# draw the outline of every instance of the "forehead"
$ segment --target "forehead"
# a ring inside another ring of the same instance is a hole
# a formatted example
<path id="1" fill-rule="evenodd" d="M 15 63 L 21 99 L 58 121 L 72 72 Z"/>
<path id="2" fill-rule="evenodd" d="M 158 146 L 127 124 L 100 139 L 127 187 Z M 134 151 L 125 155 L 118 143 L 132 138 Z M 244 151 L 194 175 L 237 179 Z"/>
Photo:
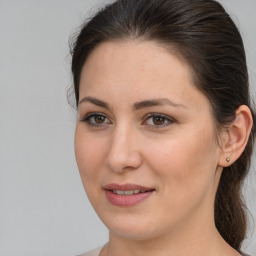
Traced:
<path id="1" fill-rule="evenodd" d="M 100 71 L 105 75 L 111 75 L 110 71 L 114 69 L 122 71 L 123 67 L 125 69 L 133 70 L 133 75 L 137 74 L 136 70 L 139 72 L 154 71 L 152 75 L 156 74 L 160 70 L 164 71 L 167 69 L 171 72 L 171 66 L 174 70 L 175 67 L 179 68 L 179 72 L 181 72 L 187 76 L 192 77 L 189 66 L 182 60 L 179 53 L 175 54 L 174 48 L 168 48 L 163 46 L 154 41 L 149 41 L 130 40 L 126 41 L 115 41 L 105 42 L 100 44 L 91 52 L 86 61 L 83 67 L 82 72 L 96 71 Z"/>
<path id="2" fill-rule="evenodd" d="M 80 90 L 80 98 L 86 96 L 98 96 L 103 97 L 110 96 L 126 102 L 129 98 L 136 99 L 138 101 L 147 98 L 151 98 L 167 96 L 173 98 L 187 100 L 193 95 L 196 104 L 197 100 L 198 94 L 203 94 L 193 85 L 192 78 L 192 73 L 188 65 L 170 51 L 154 42 L 150 41 L 148 42 L 131 40 L 126 42 L 106 42 L 101 44 L 95 49 L 91 53 L 85 63 L 81 73 Z"/>

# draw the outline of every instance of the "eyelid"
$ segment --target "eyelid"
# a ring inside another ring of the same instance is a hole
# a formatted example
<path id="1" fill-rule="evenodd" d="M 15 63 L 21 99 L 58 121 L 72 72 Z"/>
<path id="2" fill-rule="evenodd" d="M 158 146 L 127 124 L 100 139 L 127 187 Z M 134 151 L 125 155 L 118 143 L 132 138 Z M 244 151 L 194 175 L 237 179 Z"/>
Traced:
<path id="1" fill-rule="evenodd" d="M 167 115 L 160 113 L 152 112 L 154 113 L 149 113 L 144 116 L 143 119 L 142 125 L 146 125 L 151 127 L 155 129 L 163 128 L 168 126 L 174 123 L 175 121 L 175 119 Z M 85 122 L 88 126 L 95 127 L 102 127 L 112 123 L 111 119 L 105 114 L 101 112 L 89 112 L 91 113 L 87 113 L 84 117 L 80 119 L 81 122 Z M 160 117 L 165 119 L 168 123 L 166 124 L 159 125 L 149 124 L 145 123 L 151 118 L 155 118 L 153 117 Z M 100 124 L 94 123 L 90 121 L 90 117 L 91 118 L 95 116 L 102 116 L 108 120 L 108 122 L 106 123 L 104 122 Z"/>
<path id="2" fill-rule="evenodd" d="M 111 123 L 112 123 L 110 118 L 107 115 L 100 112 L 92 112 L 88 113 L 83 117 L 79 120 L 82 122 L 84 122 L 88 125 L 94 127 L 101 127 L 106 125 L 106 124 L 106 123 L 98 124 L 97 124 L 90 122 L 90 118 L 91 118 L 95 116 L 102 116 L 110 121 L 111 122 L 107 123 L 108 124 Z"/>
<path id="3" fill-rule="evenodd" d="M 157 113 L 153 112 L 155 113 L 150 113 L 145 115 L 143 119 L 144 120 L 142 124 L 150 126 L 157 129 L 166 127 L 170 125 L 176 121 L 175 119 L 168 116 L 164 114 L 160 113 Z M 157 125 L 143 124 L 149 119 L 154 117 L 161 117 L 166 119 L 166 120 L 170 123 L 161 125 Z"/>

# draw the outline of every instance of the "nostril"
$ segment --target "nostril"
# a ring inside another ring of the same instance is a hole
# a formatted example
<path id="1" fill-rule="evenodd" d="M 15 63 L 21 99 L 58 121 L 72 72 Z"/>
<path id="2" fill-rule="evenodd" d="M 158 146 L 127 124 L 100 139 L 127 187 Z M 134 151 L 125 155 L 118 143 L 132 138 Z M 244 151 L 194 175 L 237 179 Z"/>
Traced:
<path id="1" fill-rule="evenodd" d="M 113 150 L 109 152 L 106 158 L 106 166 L 111 170 L 115 172 L 121 172 L 132 171 L 137 169 L 141 166 L 142 162 L 142 158 L 140 154 L 137 152 L 136 151 L 130 152 L 124 151 L 126 152 L 121 152 L 117 150 L 116 151 L 112 149 Z"/>

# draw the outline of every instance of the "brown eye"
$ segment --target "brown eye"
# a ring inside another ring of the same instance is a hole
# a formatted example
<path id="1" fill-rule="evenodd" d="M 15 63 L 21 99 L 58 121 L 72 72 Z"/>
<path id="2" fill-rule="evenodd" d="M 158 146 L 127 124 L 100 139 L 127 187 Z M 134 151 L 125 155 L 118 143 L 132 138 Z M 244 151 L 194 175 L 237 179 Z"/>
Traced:
<path id="1" fill-rule="evenodd" d="M 96 115 L 93 117 L 96 124 L 100 124 L 104 123 L 106 118 L 104 116 Z"/>
<path id="2" fill-rule="evenodd" d="M 153 117 L 153 120 L 152 120 L 155 126 L 156 125 L 163 125 L 165 123 L 166 119 L 166 118 L 159 116 Z"/>
<path id="3" fill-rule="evenodd" d="M 86 123 L 90 126 L 94 126 L 97 127 L 101 126 L 103 127 L 104 125 L 111 124 L 111 121 L 104 115 L 95 113 L 92 113 L 88 114 L 85 118 L 80 121 L 82 121 Z"/>
<path id="4" fill-rule="evenodd" d="M 149 114 L 145 121 L 144 120 L 143 125 L 147 125 L 151 126 L 155 128 L 160 128 L 165 127 L 174 123 L 174 120 L 171 118 L 162 114 L 154 113 L 150 114 Z"/>

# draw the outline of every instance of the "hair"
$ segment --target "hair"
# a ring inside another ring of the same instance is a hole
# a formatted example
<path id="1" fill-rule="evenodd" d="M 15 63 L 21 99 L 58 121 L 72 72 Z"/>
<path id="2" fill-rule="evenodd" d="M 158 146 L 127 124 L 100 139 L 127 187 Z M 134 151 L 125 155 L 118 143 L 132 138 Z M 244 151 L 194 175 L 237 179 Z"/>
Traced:
<path id="1" fill-rule="evenodd" d="M 71 45 L 72 69 L 76 106 L 78 106 L 80 77 L 82 68 L 89 55 L 99 44 L 109 41 L 121 41 L 134 40 L 151 41 L 159 43 L 183 59 L 192 70 L 194 84 L 209 98 L 218 133 L 235 120 L 237 108 L 241 105 L 247 105 L 252 112 L 254 124 L 246 147 L 239 159 L 229 167 L 224 168 L 216 194 L 214 209 L 215 224 L 219 232 L 229 245 L 240 252 L 242 242 L 245 238 L 247 227 L 247 218 L 246 209 L 241 190 L 244 179 L 248 172 L 252 153 L 255 134 L 255 116 L 250 102 L 248 74 L 244 47 L 240 33 L 231 18 L 217 1 L 211 0 L 119 0 L 107 5 L 96 13 L 93 17 L 86 21 L 75 40 Z"/>

